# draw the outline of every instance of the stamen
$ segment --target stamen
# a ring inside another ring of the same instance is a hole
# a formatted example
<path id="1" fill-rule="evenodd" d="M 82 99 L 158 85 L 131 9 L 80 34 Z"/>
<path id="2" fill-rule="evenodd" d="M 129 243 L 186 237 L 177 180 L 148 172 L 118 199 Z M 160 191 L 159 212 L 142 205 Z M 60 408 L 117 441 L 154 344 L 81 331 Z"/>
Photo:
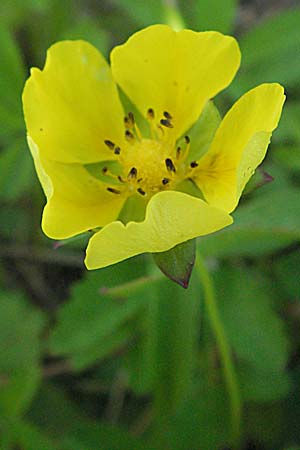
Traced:
<path id="1" fill-rule="evenodd" d="M 125 138 L 126 138 L 128 142 L 133 143 L 135 139 L 134 135 L 127 129 L 125 132 Z"/>
<path id="2" fill-rule="evenodd" d="M 147 194 L 146 193 L 142 188 L 138 188 L 137 191 L 139 193 L 143 196 Z"/>
<path id="3" fill-rule="evenodd" d="M 166 185 L 171 181 L 167 178 L 163 178 L 162 180 L 162 184 L 165 185 Z"/>
<path id="4" fill-rule="evenodd" d="M 151 108 L 149 108 L 147 112 L 147 117 L 149 120 L 153 120 L 155 118 L 155 114 L 153 109 Z"/>
<path id="5" fill-rule="evenodd" d="M 108 169 L 108 167 L 103 167 L 102 169 L 102 173 L 105 174 L 107 173 Z"/>
<path id="6" fill-rule="evenodd" d="M 134 167 L 132 167 L 129 172 L 128 174 L 128 178 L 136 178 L 137 176 L 137 169 Z"/>
<path id="7" fill-rule="evenodd" d="M 113 150 L 115 147 L 115 145 L 112 141 L 108 140 L 104 140 L 105 145 L 111 150 Z"/>
<path id="8" fill-rule="evenodd" d="M 127 129 L 131 129 L 134 128 L 135 120 L 134 121 L 134 116 L 132 112 L 129 112 L 127 116 L 124 117 L 124 124 Z"/>
<path id="9" fill-rule="evenodd" d="M 199 166 L 199 165 L 196 161 L 192 161 L 190 164 L 191 169 L 192 168 L 195 168 Z"/>
<path id="10" fill-rule="evenodd" d="M 176 169 L 173 163 L 173 161 L 169 158 L 168 157 L 165 161 L 165 164 L 168 171 L 173 172 L 175 173 L 176 171 Z"/>
<path id="11" fill-rule="evenodd" d="M 184 138 L 186 144 L 189 144 L 190 143 L 190 139 L 189 136 L 186 135 Z"/>
<path id="12" fill-rule="evenodd" d="M 108 191 L 115 194 L 119 194 L 122 192 L 119 190 L 114 188 L 108 187 L 106 188 L 107 190 Z"/>
<path id="13" fill-rule="evenodd" d="M 166 111 L 164 111 L 163 114 L 166 119 L 171 120 L 172 120 L 172 117 L 170 113 Z"/>
<path id="14" fill-rule="evenodd" d="M 125 181 L 119 174 L 117 177 L 118 179 L 121 183 L 125 183 Z"/>
<path id="15" fill-rule="evenodd" d="M 177 147 L 176 152 L 176 159 L 179 159 L 181 155 L 181 147 L 179 147 L 181 146 Z"/>
<path id="16" fill-rule="evenodd" d="M 118 147 L 115 147 L 114 152 L 114 154 L 119 155 L 120 155 L 121 151 L 120 147 L 116 146 Z"/>
<path id="17" fill-rule="evenodd" d="M 168 128 L 173 128 L 173 124 L 171 123 L 169 119 L 161 119 L 160 122 L 160 124 Z"/>

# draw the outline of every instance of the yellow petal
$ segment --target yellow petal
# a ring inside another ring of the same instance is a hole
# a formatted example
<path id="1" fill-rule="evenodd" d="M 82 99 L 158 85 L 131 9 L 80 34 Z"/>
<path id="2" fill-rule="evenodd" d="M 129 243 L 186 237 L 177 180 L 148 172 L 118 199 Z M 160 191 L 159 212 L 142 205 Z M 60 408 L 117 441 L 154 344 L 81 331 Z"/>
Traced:
<path id="1" fill-rule="evenodd" d="M 123 45 L 116 47 L 111 54 L 111 60 L 113 75 L 117 82 L 128 96 L 144 115 L 149 108 L 153 108 L 159 121 L 165 110 L 172 115 L 177 137 L 179 136 L 193 124 L 200 114 L 206 101 L 214 96 L 231 82 L 240 64 L 240 52 L 237 43 L 234 38 L 215 32 L 195 32 L 188 30 L 176 32 L 166 25 L 154 25 L 135 34 Z"/>
<path id="2" fill-rule="evenodd" d="M 283 88 L 278 84 L 263 84 L 251 90 L 240 98 L 228 112 L 219 127 L 209 150 L 201 160 L 195 172 L 195 180 L 209 203 L 228 212 L 232 212 L 237 205 L 242 192 L 247 182 L 264 158 L 266 153 L 272 131 L 277 127 L 285 97 Z"/>
<path id="3" fill-rule="evenodd" d="M 38 176 L 47 198 L 47 203 L 43 212 L 42 227 L 45 234 L 54 239 L 64 239 L 94 228 L 103 226 L 117 218 L 120 211 L 126 198 L 121 195 L 112 194 L 106 191 L 106 186 L 100 181 L 91 176 L 81 164 L 67 164 L 51 161 L 41 156 L 38 147 L 29 136 L 28 142 L 34 161 Z"/>
<path id="4" fill-rule="evenodd" d="M 40 149 L 43 155 L 49 159 L 69 163 L 84 163 L 95 162 L 109 158 L 114 159 L 112 153 L 104 144 L 104 139 L 117 140 L 119 145 L 123 137 L 123 113 L 115 84 L 112 78 L 110 68 L 101 54 L 91 45 L 83 41 L 64 41 L 53 45 L 48 51 L 45 67 L 42 71 L 36 68 L 32 69 L 30 78 L 26 82 L 23 94 L 23 103 L 25 119 L 28 133 Z"/>
<path id="5" fill-rule="evenodd" d="M 138 254 L 146 252 L 160 252 L 165 251 L 184 241 L 203 235 L 212 233 L 231 224 L 233 220 L 228 214 L 209 205 L 202 200 L 196 198 L 180 192 L 170 191 L 163 191 L 152 197 L 148 203 L 145 220 L 141 222 L 129 222 L 126 226 L 118 221 L 111 223 L 95 234 L 89 241 L 85 263 L 88 269 L 94 269 L 108 266 Z"/>

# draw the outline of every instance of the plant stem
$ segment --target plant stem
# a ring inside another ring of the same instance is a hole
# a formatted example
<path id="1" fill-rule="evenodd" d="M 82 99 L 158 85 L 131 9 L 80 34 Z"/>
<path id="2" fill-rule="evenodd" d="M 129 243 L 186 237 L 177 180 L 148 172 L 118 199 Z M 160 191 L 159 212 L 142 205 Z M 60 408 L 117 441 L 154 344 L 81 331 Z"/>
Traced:
<path id="1" fill-rule="evenodd" d="M 232 432 L 232 438 L 235 448 L 239 448 L 241 433 L 241 418 L 242 408 L 238 382 L 232 358 L 231 350 L 230 349 L 223 324 L 218 309 L 213 282 L 201 256 L 199 252 L 197 252 L 196 266 L 200 280 L 202 284 L 204 292 L 205 303 L 210 323 L 216 342 L 219 352 L 223 369 L 224 377 L 230 401 Z"/>

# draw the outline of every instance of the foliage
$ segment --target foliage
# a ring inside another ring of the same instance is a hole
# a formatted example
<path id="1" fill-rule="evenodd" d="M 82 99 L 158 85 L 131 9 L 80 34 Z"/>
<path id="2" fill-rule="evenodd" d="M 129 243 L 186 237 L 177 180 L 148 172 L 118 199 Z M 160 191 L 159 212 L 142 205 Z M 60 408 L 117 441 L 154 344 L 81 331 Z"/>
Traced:
<path id="1" fill-rule="evenodd" d="M 41 234 L 39 220 L 44 201 L 26 145 L 21 105 L 21 93 L 30 66 L 42 66 L 47 46 L 60 39 L 87 39 L 107 55 L 113 45 L 120 43 L 136 30 L 153 23 L 166 22 L 168 1 L 107 0 L 98 2 L 44 0 L 4 1 L 0 4 L 0 220 L 1 258 L 0 269 L 0 448 L 4 450 L 20 449 L 29 450 L 171 449 L 178 450 L 231 448 L 229 401 L 222 373 L 220 355 L 204 304 L 203 292 L 195 269 L 187 291 L 164 278 L 151 259 L 144 255 L 109 268 L 88 273 L 83 269 L 83 238 L 57 249 Z M 274 177 L 274 181 L 245 195 L 234 216 L 235 224 L 224 231 L 198 240 L 197 247 L 205 258 L 214 281 L 220 315 L 233 356 L 243 404 L 242 437 L 240 449 L 300 449 L 299 345 L 300 299 L 300 205 L 299 201 L 300 177 L 300 57 L 300 8 L 264 11 L 262 17 L 256 9 L 257 2 L 189 0 L 177 2 L 186 25 L 196 30 L 214 29 L 236 35 L 241 45 L 243 57 L 241 69 L 231 88 L 216 101 L 224 111 L 245 91 L 261 82 L 278 81 L 286 87 L 288 101 L 263 169 Z"/>

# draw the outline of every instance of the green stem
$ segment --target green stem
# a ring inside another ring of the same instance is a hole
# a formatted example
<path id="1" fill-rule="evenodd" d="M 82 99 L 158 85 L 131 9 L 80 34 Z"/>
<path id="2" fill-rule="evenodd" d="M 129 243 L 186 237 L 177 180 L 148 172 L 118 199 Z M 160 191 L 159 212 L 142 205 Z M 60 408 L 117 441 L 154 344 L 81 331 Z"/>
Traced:
<path id="1" fill-rule="evenodd" d="M 115 287 L 108 288 L 104 287 L 100 289 L 100 294 L 106 295 L 110 295 L 117 298 L 118 297 L 127 296 L 130 294 L 134 293 L 141 288 L 148 285 L 151 285 L 157 281 L 161 280 L 164 276 L 160 273 L 154 275 L 141 277 L 120 285 Z"/>
<path id="2" fill-rule="evenodd" d="M 163 0 L 162 3 L 165 11 L 166 23 L 170 26 L 176 31 L 179 31 L 185 28 L 185 25 L 184 20 L 178 8 L 177 1 L 175 0 Z"/>
<path id="3" fill-rule="evenodd" d="M 216 341 L 222 363 L 225 381 L 230 401 L 232 428 L 232 439 L 235 447 L 239 448 L 240 437 L 241 433 L 241 419 L 242 407 L 238 383 L 231 352 L 221 318 L 218 309 L 213 283 L 208 271 L 199 252 L 197 254 L 196 265 L 197 271 L 204 290 L 205 303 L 211 327 Z"/>

